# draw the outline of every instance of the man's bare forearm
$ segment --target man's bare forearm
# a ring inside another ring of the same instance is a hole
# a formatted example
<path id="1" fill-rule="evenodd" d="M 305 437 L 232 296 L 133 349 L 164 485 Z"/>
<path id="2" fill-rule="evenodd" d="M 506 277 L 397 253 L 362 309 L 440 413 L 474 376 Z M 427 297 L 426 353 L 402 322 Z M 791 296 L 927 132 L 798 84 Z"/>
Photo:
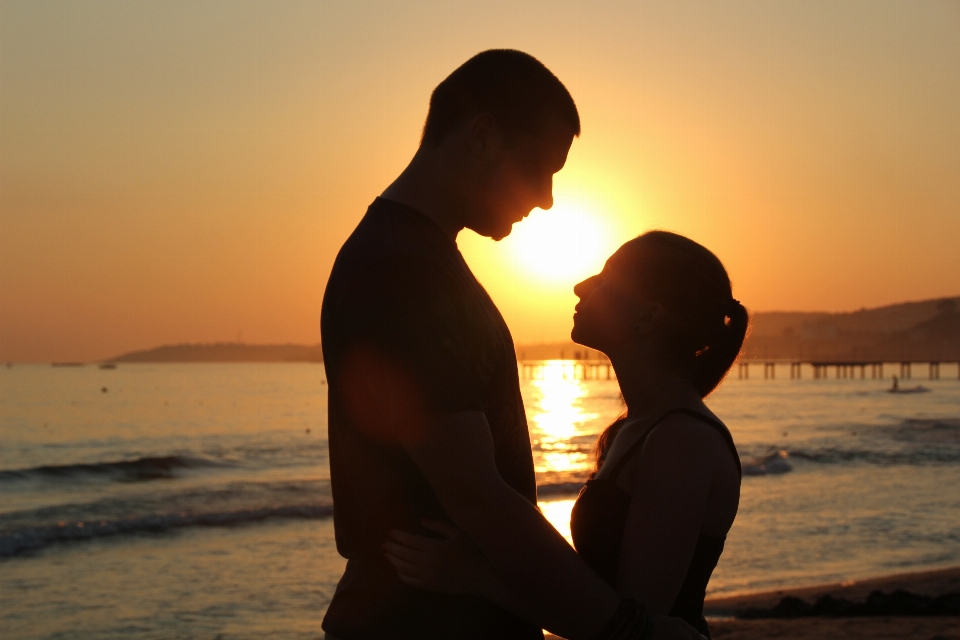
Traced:
<path id="1" fill-rule="evenodd" d="M 564 622 L 551 615 L 549 611 L 545 611 L 534 602 L 529 593 L 522 591 L 510 584 L 501 576 L 491 571 L 481 586 L 478 595 L 521 618 L 556 633 L 561 634 Z"/>
<path id="2" fill-rule="evenodd" d="M 535 610 L 548 612 L 549 623 L 543 626 L 570 638 L 588 638 L 599 632 L 616 611 L 620 598 L 616 591 L 595 575 L 532 504 L 503 481 L 495 465 L 493 441 L 485 414 L 476 411 L 439 415 L 422 436 L 405 443 L 405 448 L 428 480 L 449 517 L 471 540 L 491 562 L 496 571 L 508 585 L 526 596 Z"/>
<path id="3" fill-rule="evenodd" d="M 499 578 L 488 596 L 498 604 L 562 636 L 575 639 L 594 636 L 613 614 L 619 601 L 619 595 L 590 570 L 559 534 L 528 501 L 501 481 L 499 486 L 492 486 L 471 504 L 451 505 L 449 515 L 491 561 Z"/>

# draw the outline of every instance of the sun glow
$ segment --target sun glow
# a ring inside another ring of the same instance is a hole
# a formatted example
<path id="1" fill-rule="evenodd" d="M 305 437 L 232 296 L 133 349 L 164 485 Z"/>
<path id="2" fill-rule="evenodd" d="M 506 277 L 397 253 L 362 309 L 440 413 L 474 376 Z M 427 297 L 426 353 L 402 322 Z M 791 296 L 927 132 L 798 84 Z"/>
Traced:
<path id="1" fill-rule="evenodd" d="M 610 235 L 601 217 L 583 207 L 568 203 L 559 203 L 549 210 L 535 209 L 526 220 L 516 225 L 508 239 L 515 259 L 527 272 L 547 281 L 566 285 L 575 283 L 599 271 L 612 249 Z"/>

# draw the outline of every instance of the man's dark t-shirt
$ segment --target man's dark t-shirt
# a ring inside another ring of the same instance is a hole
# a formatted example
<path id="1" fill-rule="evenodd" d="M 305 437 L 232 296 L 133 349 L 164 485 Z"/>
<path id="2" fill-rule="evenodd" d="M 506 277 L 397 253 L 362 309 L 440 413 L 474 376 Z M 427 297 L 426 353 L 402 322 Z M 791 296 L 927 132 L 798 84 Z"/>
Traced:
<path id="1" fill-rule="evenodd" d="M 329 386 L 328 416 L 331 476 L 338 552 L 349 560 L 322 625 L 324 630 L 345 640 L 384 638 L 542 639 L 539 628 L 478 597 L 437 594 L 408 587 L 399 580 L 380 547 L 393 527 L 430 535 L 420 524 L 422 518 L 447 519 L 436 495 L 399 442 L 428 427 L 430 414 L 458 411 L 483 411 L 491 428 L 496 466 L 504 482 L 535 504 L 535 476 L 512 339 L 498 310 L 470 271 L 454 243 L 436 224 L 415 209 L 389 200 L 377 199 L 339 253 L 325 291 L 321 320 L 322 345 Z"/>

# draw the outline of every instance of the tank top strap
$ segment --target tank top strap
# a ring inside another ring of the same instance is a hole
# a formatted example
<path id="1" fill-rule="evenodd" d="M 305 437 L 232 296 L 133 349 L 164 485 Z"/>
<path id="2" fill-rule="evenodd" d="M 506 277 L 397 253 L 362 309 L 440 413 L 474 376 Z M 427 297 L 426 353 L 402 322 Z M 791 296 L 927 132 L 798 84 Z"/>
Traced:
<path id="1" fill-rule="evenodd" d="M 742 475 L 742 467 L 739 455 L 732 437 L 728 429 L 723 423 L 712 417 L 688 408 L 680 408 L 679 411 L 707 423 L 716 428 L 726 443 L 735 462 L 741 477 Z"/>
<path id="2" fill-rule="evenodd" d="M 636 452 L 640 450 L 650 433 L 663 421 L 669 416 L 681 411 L 680 407 L 668 411 L 655 420 L 649 429 L 643 434 L 639 440 L 629 447 L 625 453 L 621 457 L 614 466 L 610 477 L 614 479 L 618 478 L 623 469 Z"/>
<path id="3" fill-rule="evenodd" d="M 669 410 L 659 417 L 643 435 L 638 441 L 631 445 L 621 458 L 617 461 L 610 476 L 612 478 L 618 478 L 622 470 L 637 451 L 641 449 L 645 441 L 652 431 L 669 416 L 679 413 L 684 414 L 707 423 L 716 428 L 724 439 L 728 446 L 741 476 L 742 476 L 742 468 L 739 456 L 729 430 L 719 421 L 709 416 L 685 407 L 680 407 Z"/>

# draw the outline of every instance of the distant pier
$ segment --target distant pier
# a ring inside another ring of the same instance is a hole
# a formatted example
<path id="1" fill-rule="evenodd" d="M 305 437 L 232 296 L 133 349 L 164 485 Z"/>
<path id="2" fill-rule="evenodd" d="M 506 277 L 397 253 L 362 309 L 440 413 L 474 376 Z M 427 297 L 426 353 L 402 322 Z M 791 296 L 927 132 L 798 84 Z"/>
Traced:
<path id="1" fill-rule="evenodd" d="M 912 379 L 914 365 L 921 367 L 925 364 L 929 380 L 941 379 L 941 364 L 955 365 L 957 371 L 957 379 L 960 379 L 960 361 L 899 360 L 891 361 L 869 360 L 843 361 L 807 361 L 785 360 L 742 360 L 737 363 L 738 379 L 749 379 L 751 365 L 762 365 L 764 379 L 775 379 L 778 366 L 789 366 L 789 379 L 801 379 L 804 367 L 810 368 L 813 379 L 825 379 L 831 377 L 831 371 L 834 379 L 867 379 L 869 370 L 869 379 L 885 379 L 885 367 L 892 367 L 895 371 L 899 368 L 898 377 L 902 379 Z"/>
<path id="2" fill-rule="evenodd" d="M 960 361 L 899 360 L 891 361 L 868 360 L 846 361 L 778 360 L 754 359 L 738 361 L 734 366 L 738 379 L 749 379 L 751 368 L 762 367 L 763 379 L 775 379 L 778 368 L 788 367 L 790 379 L 802 379 L 804 370 L 812 371 L 812 379 L 884 379 L 887 371 L 901 379 L 912 379 L 914 366 L 921 369 L 925 366 L 929 380 L 940 380 L 942 363 L 955 368 L 960 381 Z M 561 360 L 521 360 L 518 365 L 522 379 L 543 379 L 547 377 L 554 377 L 566 380 L 616 380 L 616 374 L 608 360 Z"/>
<path id="3" fill-rule="evenodd" d="M 615 380 L 616 376 L 612 366 L 609 361 L 583 360 L 536 360 L 536 361 L 519 361 L 520 372 L 523 379 L 543 379 L 549 376 L 556 377 L 566 380 Z"/>

